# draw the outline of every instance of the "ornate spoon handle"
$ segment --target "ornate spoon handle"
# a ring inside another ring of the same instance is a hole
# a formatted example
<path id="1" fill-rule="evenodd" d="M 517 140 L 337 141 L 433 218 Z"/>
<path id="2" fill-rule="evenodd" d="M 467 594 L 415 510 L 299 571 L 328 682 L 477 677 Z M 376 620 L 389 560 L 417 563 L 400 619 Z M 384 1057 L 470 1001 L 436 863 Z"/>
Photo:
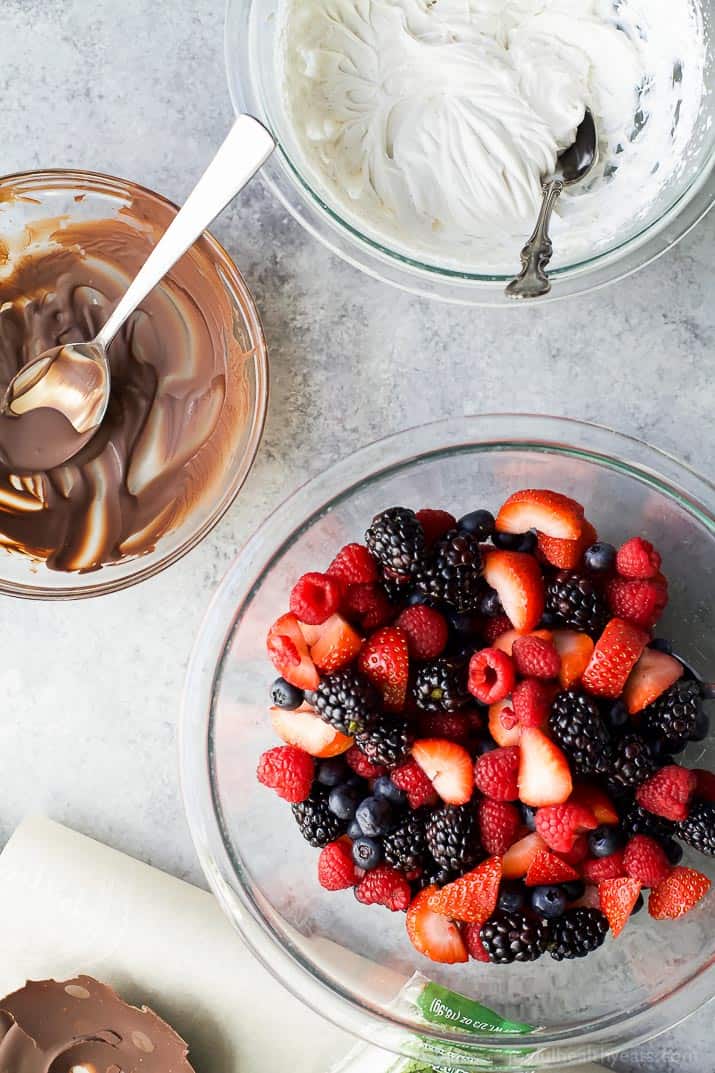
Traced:
<path id="1" fill-rule="evenodd" d="M 551 289 L 551 284 L 545 270 L 552 256 L 553 248 L 548 232 L 551 216 L 556 202 L 564 187 L 563 180 L 553 179 L 543 186 L 543 199 L 535 230 L 521 252 L 522 272 L 504 288 L 507 295 L 516 299 L 527 299 L 546 295 Z"/>

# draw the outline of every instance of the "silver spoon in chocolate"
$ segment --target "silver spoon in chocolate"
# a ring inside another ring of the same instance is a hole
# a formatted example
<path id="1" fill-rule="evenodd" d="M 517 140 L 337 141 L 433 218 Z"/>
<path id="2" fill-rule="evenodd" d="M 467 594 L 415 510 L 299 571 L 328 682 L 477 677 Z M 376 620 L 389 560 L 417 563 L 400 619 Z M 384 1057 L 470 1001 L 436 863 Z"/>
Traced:
<path id="1" fill-rule="evenodd" d="M 549 294 L 552 284 L 545 270 L 551 259 L 553 248 L 549 235 L 549 226 L 554 207 L 564 188 L 582 181 L 591 171 L 598 160 L 598 137 L 595 121 L 591 111 L 587 108 L 583 119 L 577 130 L 574 143 L 559 155 L 553 175 L 543 181 L 543 198 L 536 228 L 521 252 L 522 272 L 504 288 L 507 296 L 516 299 L 530 299 Z"/>
<path id="2" fill-rule="evenodd" d="M 64 464 L 90 440 L 103 420 L 110 396 L 111 376 L 107 348 L 130 315 L 266 161 L 276 146 L 271 134 L 256 120 L 246 114 L 238 117 L 221 147 L 99 333 L 89 342 L 68 343 L 46 351 L 22 367 L 11 380 L 0 407 L 4 425 L 2 440 L 9 464 L 23 470 L 46 470 Z"/>

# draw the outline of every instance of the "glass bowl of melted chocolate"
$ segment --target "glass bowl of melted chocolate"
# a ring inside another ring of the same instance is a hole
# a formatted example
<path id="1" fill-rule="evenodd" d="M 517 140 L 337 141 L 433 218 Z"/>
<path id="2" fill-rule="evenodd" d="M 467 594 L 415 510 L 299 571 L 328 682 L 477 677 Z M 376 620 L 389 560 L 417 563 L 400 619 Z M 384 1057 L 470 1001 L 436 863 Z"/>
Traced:
<path id="1" fill-rule="evenodd" d="M 119 589 L 152 576 L 194 547 L 227 510 L 248 474 L 260 440 L 267 402 L 267 355 L 259 316 L 245 282 L 224 249 L 207 232 L 186 254 L 125 325 L 109 349 L 112 389 L 107 415 L 94 437 L 67 464 L 42 472 L 18 472 L 0 448 L 0 593 L 36 598 L 93 596 Z M 32 172 L 0 179 L 0 392 L 20 367 L 47 348 L 94 337 L 177 210 L 157 194 L 124 180 L 83 172 Z"/>

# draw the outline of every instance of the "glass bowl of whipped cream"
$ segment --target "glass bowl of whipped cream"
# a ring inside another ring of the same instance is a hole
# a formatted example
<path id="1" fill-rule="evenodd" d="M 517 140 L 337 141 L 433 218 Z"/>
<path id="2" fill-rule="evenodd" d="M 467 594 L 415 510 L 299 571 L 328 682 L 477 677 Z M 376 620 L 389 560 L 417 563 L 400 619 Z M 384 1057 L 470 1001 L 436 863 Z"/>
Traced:
<path id="1" fill-rule="evenodd" d="M 267 354 L 259 316 L 245 282 L 223 248 L 206 232 L 131 317 L 109 349 L 113 388 L 106 416 L 92 440 L 66 464 L 46 472 L 20 472 L 0 456 L 0 593 L 33 598 L 75 598 L 115 591 L 154 575 L 196 545 L 229 507 L 247 475 L 260 441 L 268 395 Z M 94 336 L 177 210 L 160 196 L 124 180 L 86 172 L 46 171 L 0 178 L 0 390 L 4 388 L 20 366 L 49 347 Z"/>
<path id="2" fill-rule="evenodd" d="M 284 0 L 227 0 L 226 61 L 234 108 L 257 115 L 272 131 L 280 147 L 262 173 L 274 193 L 305 228 L 343 258 L 372 275 L 416 293 L 461 303 L 498 304 L 506 301 L 502 287 L 520 268 L 519 254 L 537 219 L 543 177 L 551 172 L 559 152 L 570 145 L 587 106 L 594 112 L 599 134 L 599 162 L 586 181 L 562 194 L 553 224 L 552 299 L 582 293 L 630 274 L 668 249 L 706 214 L 714 199 L 713 0 Z"/>

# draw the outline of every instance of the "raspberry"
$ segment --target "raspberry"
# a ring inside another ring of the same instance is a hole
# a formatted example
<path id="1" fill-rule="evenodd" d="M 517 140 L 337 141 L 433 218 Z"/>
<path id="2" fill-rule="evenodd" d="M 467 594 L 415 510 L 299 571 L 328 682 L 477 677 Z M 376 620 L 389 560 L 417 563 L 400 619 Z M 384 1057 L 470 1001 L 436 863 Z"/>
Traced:
<path id="1" fill-rule="evenodd" d="M 486 620 L 482 629 L 482 634 L 489 645 L 493 645 L 496 640 L 505 633 L 513 629 L 512 623 L 505 614 L 499 614 Z"/>
<path id="2" fill-rule="evenodd" d="M 391 778 L 394 785 L 406 793 L 411 808 L 416 809 L 426 805 L 434 805 L 438 801 L 438 796 L 431 781 L 419 765 L 414 760 L 410 759 L 394 769 L 391 773 Z"/>
<path id="3" fill-rule="evenodd" d="M 703 898 L 710 888 L 711 884 L 708 878 L 696 870 L 685 867 L 675 867 L 664 881 L 650 894 L 648 909 L 651 916 L 656 919 L 676 919 L 686 914 Z"/>
<path id="4" fill-rule="evenodd" d="M 375 904 L 383 905 L 392 911 L 398 911 L 405 910 L 409 907 L 412 897 L 410 884 L 406 877 L 393 868 L 386 865 L 381 865 L 366 873 L 355 889 L 355 895 L 358 901 L 366 905 Z"/>
<path id="5" fill-rule="evenodd" d="M 427 547 L 431 548 L 450 531 L 456 528 L 457 522 L 453 515 L 446 511 L 426 508 L 417 512 L 416 516 L 424 531 Z"/>
<path id="6" fill-rule="evenodd" d="M 374 630 L 386 624 L 393 616 L 394 610 L 383 587 L 379 583 L 371 582 L 348 584 L 341 603 L 341 610 L 345 617 L 356 623 L 364 630 Z"/>
<path id="7" fill-rule="evenodd" d="M 696 789 L 697 779 L 694 773 L 676 764 L 671 764 L 662 768 L 643 782 L 636 792 L 637 803 L 649 812 L 672 821 L 681 821 L 687 818 L 689 811 L 689 803 Z"/>
<path id="8" fill-rule="evenodd" d="M 535 818 L 536 830 L 550 848 L 557 852 L 567 853 L 572 849 L 577 835 L 585 830 L 593 830 L 599 825 L 589 808 L 571 802 L 567 803 L 539 808 Z"/>
<path id="9" fill-rule="evenodd" d="M 617 572 L 624 578 L 639 579 L 647 579 L 655 577 L 660 572 L 661 562 L 661 557 L 652 544 L 640 537 L 634 537 L 622 545 L 617 554 L 616 561 Z"/>
<path id="10" fill-rule="evenodd" d="M 463 937 L 465 945 L 470 956 L 474 959 L 486 963 L 490 963 L 490 957 L 481 940 L 481 929 L 482 925 L 477 923 L 465 924 L 463 931 Z"/>
<path id="11" fill-rule="evenodd" d="M 354 744 L 345 754 L 346 761 L 354 773 L 365 779 L 377 778 L 387 773 L 387 769 L 384 765 L 372 763 L 364 753 Z"/>
<path id="12" fill-rule="evenodd" d="M 407 635 L 408 651 L 411 659 L 420 660 L 431 660 L 441 655 L 448 641 L 448 627 L 445 619 L 438 611 L 425 605 L 417 605 L 406 608 L 397 619 L 396 624 Z"/>
<path id="13" fill-rule="evenodd" d="M 509 695 L 515 685 L 515 675 L 513 662 L 506 653 L 494 648 L 486 648 L 473 654 L 470 661 L 467 687 L 470 693 L 482 704 L 489 705 L 496 703 Z"/>
<path id="14" fill-rule="evenodd" d="M 626 874 L 624 862 L 624 854 L 623 850 L 618 850 L 607 857 L 589 859 L 583 862 L 582 870 L 584 879 L 594 883 L 609 879 L 623 878 Z"/>
<path id="15" fill-rule="evenodd" d="M 607 601 L 613 615 L 647 629 L 655 625 L 659 619 L 668 602 L 668 590 L 664 584 L 656 580 L 630 580 L 616 577 L 608 583 L 606 590 Z"/>
<path id="16" fill-rule="evenodd" d="M 422 714 L 419 722 L 421 738 L 439 738 L 456 742 L 463 745 L 467 744 L 472 726 L 469 714 L 461 712 L 434 712 Z"/>
<path id="17" fill-rule="evenodd" d="M 320 625 L 339 609 L 342 592 L 342 587 L 337 578 L 316 572 L 303 575 L 294 586 L 290 595 L 290 610 L 300 621 L 309 625 Z"/>
<path id="18" fill-rule="evenodd" d="M 346 839 L 333 842 L 322 849 L 318 861 L 318 878 L 321 885 L 324 889 L 331 891 L 343 890 L 354 886 L 357 880 L 356 870 L 352 854 L 352 847 L 350 841 Z"/>
<path id="19" fill-rule="evenodd" d="M 477 813 L 481 843 L 487 854 L 502 856 L 516 840 L 522 822 L 519 809 L 513 804 L 484 798 L 479 802 Z"/>
<path id="20" fill-rule="evenodd" d="M 516 724 L 526 727 L 540 727 L 545 724 L 549 716 L 552 694 L 544 683 L 536 679 L 529 678 L 519 683 L 515 688 L 512 695 L 512 703 Z"/>
<path id="21" fill-rule="evenodd" d="M 378 567 L 367 548 L 357 543 L 352 543 L 343 547 L 334 558 L 327 570 L 327 574 L 338 579 L 346 585 L 375 582 L 379 577 Z"/>
<path id="22" fill-rule="evenodd" d="M 477 759 L 475 766 L 475 784 L 482 793 L 498 801 L 512 801 L 518 799 L 518 775 L 520 759 L 520 751 L 518 747 L 501 747 L 484 754 Z"/>
<path id="23" fill-rule="evenodd" d="M 655 840 L 645 835 L 640 834 L 634 836 L 627 844 L 624 854 L 624 867 L 628 876 L 641 882 L 642 886 L 653 888 L 658 886 L 666 877 L 670 871 L 670 863 L 664 850 Z"/>
<path id="24" fill-rule="evenodd" d="M 572 848 L 567 852 L 561 852 L 560 857 L 573 867 L 580 865 L 585 861 L 589 854 L 589 846 L 588 839 L 585 834 L 576 835 Z"/>
<path id="25" fill-rule="evenodd" d="M 273 748 L 263 753 L 260 758 L 257 770 L 257 777 L 259 782 L 277 792 L 280 797 L 292 803 L 302 802 L 309 796 L 313 781 L 315 764 L 312 756 L 291 744 Z"/>
<path id="26" fill-rule="evenodd" d="M 552 679 L 558 677 L 561 666 L 561 658 L 553 643 L 545 639 L 534 636 L 518 637 L 514 642 L 512 650 L 512 656 L 517 673 L 522 677 L 531 677 L 539 679 Z"/>

